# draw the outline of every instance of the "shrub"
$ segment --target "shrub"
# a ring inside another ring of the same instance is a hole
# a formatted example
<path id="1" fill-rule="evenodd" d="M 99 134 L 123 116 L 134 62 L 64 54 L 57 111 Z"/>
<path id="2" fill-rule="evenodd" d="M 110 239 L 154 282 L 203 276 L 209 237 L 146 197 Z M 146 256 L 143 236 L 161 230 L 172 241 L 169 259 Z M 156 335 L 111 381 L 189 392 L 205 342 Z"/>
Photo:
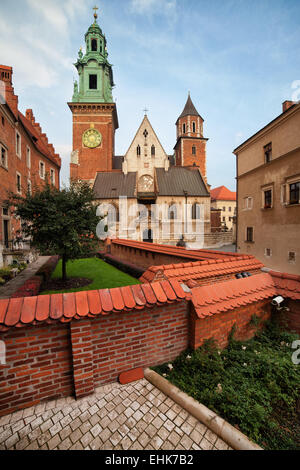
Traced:
<path id="1" fill-rule="evenodd" d="M 213 341 L 208 341 L 200 348 L 195 351 L 184 352 L 174 361 L 172 370 L 165 364 L 155 369 L 162 374 L 167 374 L 167 379 L 194 398 L 214 411 L 262 446 L 269 449 L 300 449 L 300 424 L 297 418 L 296 404 L 299 396 L 300 384 L 299 366 L 294 365 L 291 360 L 292 351 L 290 345 L 296 337 L 290 333 L 281 330 L 271 321 L 262 332 L 257 333 L 256 337 L 246 342 L 239 342 L 231 338 L 227 349 L 219 352 Z"/>

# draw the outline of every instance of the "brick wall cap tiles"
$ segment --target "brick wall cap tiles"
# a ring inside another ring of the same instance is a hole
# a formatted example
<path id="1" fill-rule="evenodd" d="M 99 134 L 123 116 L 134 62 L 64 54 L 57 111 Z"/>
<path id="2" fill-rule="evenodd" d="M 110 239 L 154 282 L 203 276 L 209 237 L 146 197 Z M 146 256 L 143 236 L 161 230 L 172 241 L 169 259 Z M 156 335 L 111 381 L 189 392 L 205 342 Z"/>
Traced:
<path id="1" fill-rule="evenodd" d="M 213 285 L 209 285 L 192 288 L 192 302 L 198 317 L 202 318 L 226 311 L 261 300 L 270 298 L 278 293 L 274 282 L 272 278 L 269 274 L 259 274 L 255 276 L 241 279 L 229 280 L 219 283 L 217 288 Z"/>
<path id="2" fill-rule="evenodd" d="M 179 281 L 189 281 L 193 279 L 210 278 L 226 274 L 234 274 L 246 271 L 251 271 L 260 269 L 264 266 L 261 262 L 253 257 L 251 259 L 242 257 L 241 261 L 234 258 L 231 260 L 219 260 L 203 261 L 195 263 L 183 263 L 169 265 L 155 266 L 150 266 L 140 278 L 141 282 L 150 282 L 156 279 L 157 276 L 167 279 L 175 278 Z"/>
<path id="3" fill-rule="evenodd" d="M 190 296 L 185 293 L 177 280 L 171 280 L 151 284 L 127 286 L 118 288 L 95 291 L 86 291 L 73 293 L 57 294 L 25 298 L 13 298 L 0 300 L 0 331 L 5 331 L 12 327 L 24 327 L 33 324 L 50 323 L 59 322 L 63 323 L 88 317 L 94 318 L 101 314 L 104 315 L 115 312 L 153 307 L 155 305 L 161 305 L 183 300 Z"/>

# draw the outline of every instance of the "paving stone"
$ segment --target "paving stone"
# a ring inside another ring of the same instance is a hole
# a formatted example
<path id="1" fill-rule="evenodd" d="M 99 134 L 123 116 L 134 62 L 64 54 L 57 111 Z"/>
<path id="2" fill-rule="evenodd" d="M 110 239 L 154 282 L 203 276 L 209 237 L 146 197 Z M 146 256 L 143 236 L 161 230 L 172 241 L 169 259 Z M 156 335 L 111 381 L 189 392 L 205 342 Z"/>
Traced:
<path id="1" fill-rule="evenodd" d="M 87 410 L 89 411 L 89 412 L 91 416 L 97 413 L 99 410 L 98 406 L 95 404 Z"/>
<path id="2" fill-rule="evenodd" d="M 60 444 L 61 440 L 59 434 L 56 434 L 51 440 L 47 442 L 47 444 L 50 450 L 52 450 L 58 446 Z"/>
<path id="3" fill-rule="evenodd" d="M 65 440 L 72 432 L 72 430 L 70 426 L 68 425 L 62 429 L 60 433 L 60 436 L 62 440 Z"/>
<path id="4" fill-rule="evenodd" d="M 137 410 L 133 415 L 133 418 L 137 421 L 138 421 L 143 417 L 143 413 L 141 411 Z"/>
<path id="5" fill-rule="evenodd" d="M 59 412 L 53 415 L 51 419 L 52 419 L 53 423 L 55 424 L 62 419 L 63 419 L 64 416 L 62 412 L 60 410 Z"/>
<path id="6" fill-rule="evenodd" d="M 49 431 L 46 431 L 46 432 L 40 435 L 37 439 L 37 440 L 39 444 L 39 446 L 42 446 L 52 438 L 52 437 Z"/>
<path id="7" fill-rule="evenodd" d="M 73 444 L 74 444 L 82 437 L 82 433 L 81 433 L 80 429 L 76 429 L 73 433 L 70 434 L 70 438 Z"/>
<path id="8" fill-rule="evenodd" d="M 144 447 L 137 441 L 136 440 L 134 444 L 132 444 L 132 446 L 128 449 L 133 450 L 144 450 Z"/>
<path id="9" fill-rule="evenodd" d="M 77 441 L 70 449 L 71 450 L 83 450 L 83 447 L 81 443 L 79 442 L 81 441 Z"/>
<path id="10" fill-rule="evenodd" d="M 91 441 L 89 445 L 91 450 L 100 450 L 102 446 L 102 442 L 99 436 L 96 437 L 96 438 Z"/>
<path id="11" fill-rule="evenodd" d="M 111 424 L 110 422 L 108 426 L 111 431 L 114 432 L 120 427 L 120 425 L 117 420 L 112 421 Z"/>
<path id="12" fill-rule="evenodd" d="M 51 419 L 46 420 L 48 421 L 42 423 L 40 427 L 41 431 L 44 432 L 45 432 L 53 426 L 53 423 Z"/>
<path id="13" fill-rule="evenodd" d="M 62 428 L 62 427 L 60 423 L 58 422 L 53 426 L 52 426 L 49 430 L 52 436 L 54 436 L 63 429 Z"/>
<path id="14" fill-rule="evenodd" d="M 79 418 L 78 416 L 75 420 L 70 423 L 70 426 L 74 432 L 79 426 L 81 426 L 82 423 L 80 419 Z"/>
<path id="15" fill-rule="evenodd" d="M 153 446 L 155 450 L 159 450 L 163 444 L 164 441 L 158 436 L 156 434 L 151 441 L 151 445 Z"/>
<path id="16" fill-rule="evenodd" d="M 228 446 L 222 439 L 218 438 L 216 442 L 215 443 L 215 447 L 220 450 L 227 450 Z"/>
<path id="17" fill-rule="evenodd" d="M 88 432 L 83 435 L 83 436 L 80 440 L 84 448 L 85 447 L 89 445 L 89 444 L 93 439 L 92 433 Z"/>
<path id="18" fill-rule="evenodd" d="M 64 441 L 59 444 L 58 447 L 61 450 L 67 450 L 71 448 L 72 447 L 72 443 L 70 439 L 67 437 Z"/>
<path id="19" fill-rule="evenodd" d="M 218 438 L 218 437 L 214 432 L 209 429 L 208 429 L 205 434 L 205 438 L 209 441 L 214 445 L 216 441 Z"/>
<path id="20" fill-rule="evenodd" d="M 109 438 L 112 434 L 110 430 L 106 428 L 107 429 L 103 429 L 99 435 L 99 436 L 104 444 Z"/>
<path id="21" fill-rule="evenodd" d="M 120 443 L 120 442 L 123 438 L 123 436 L 117 431 L 113 433 L 110 437 L 110 441 L 114 447 Z"/>
<path id="22" fill-rule="evenodd" d="M 193 429 L 193 426 L 191 426 L 187 421 L 185 422 L 181 425 L 181 430 L 189 436 Z"/>
<path id="23" fill-rule="evenodd" d="M 123 450 L 127 450 L 131 447 L 132 443 L 132 441 L 127 437 L 126 437 L 122 439 L 120 443 L 122 447 Z"/>
<path id="24" fill-rule="evenodd" d="M 179 442 L 181 438 L 181 436 L 174 430 L 173 430 L 168 437 L 168 439 L 171 443 L 173 445 L 176 447 Z"/>
<path id="25" fill-rule="evenodd" d="M 37 440 L 36 440 L 32 442 L 31 442 L 29 446 L 26 447 L 26 450 L 37 450 L 39 449 L 39 445 Z"/>
<path id="26" fill-rule="evenodd" d="M 190 436 L 191 438 L 195 443 L 200 445 L 201 439 L 202 441 L 203 435 L 196 429 L 195 429 L 191 432 Z"/>
<path id="27" fill-rule="evenodd" d="M 201 442 L 200 445 L 201 449 L 206 450 L 212 450 L 213 446 L 214 445 L 209 442 L 211 441 L 209 441 L 204 437 Z"/>
<path id="28" fill-rule="evenodd" d="M 187 450 L 191 449 L 193 442 L 188 435 L 184 435 L 181 439 L 180 444 Z"/>
<path id="29" fill-rule="evenodd" d="M 169 420 L 168 420 L 164 423 L 164 427 L 168 429 L 169 432 L 170 430 L 170 432 L 175 428 L 175 424 Z"/>
<path id="30" fill-rule="evenodd" d="M 157 429 L 151 424 L 149 424 L 145 430 L 146 433 L 151 437 L 152 437 L 157 433 Z"/>
<path id="31" fill-rule="evenodd" d="M 26 448 L 29 444 L 29 440 L 27 436 L 24 437 L 24 438 L 20 440 L 16 443 L 15 448 L 17 450 L 22 450 Z"/>
<path id="32" fill-rule="evenodd" d="M 151 425 L 152 423 L 153 427 L 154 425 L 157 430 L 161 428 L 161 427 L 164 422 L 158 415 L 152 422 Z"/>
<path id="33" fill-rule="evenodd" d="M 15 433 L 5 441 L 5 445 L 6 449 L 10 449 L 18 442 L 19 438 L 18 434 L 16 433 Z"/>

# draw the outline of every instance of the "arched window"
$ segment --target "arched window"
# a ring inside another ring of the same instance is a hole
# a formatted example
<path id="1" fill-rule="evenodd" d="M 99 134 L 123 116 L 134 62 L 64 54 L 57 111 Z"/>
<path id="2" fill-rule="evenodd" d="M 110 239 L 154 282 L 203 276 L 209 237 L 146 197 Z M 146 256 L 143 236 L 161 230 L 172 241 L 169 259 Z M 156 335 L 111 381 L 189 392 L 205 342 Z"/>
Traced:
<path id="1" fill-rule="evenodd" d="M 192 155 L 196 155 L 196 148 L 194 145 L 192 148 Z"/>
<path id="2" fill-rule="evenodd" d="M 171 220 L 176 220 L 177 218 L 177 208 L 176 204 L 172 203 L 168 208 L 168 219 Z"/>
<path id="3" fill-rule="evenodd" d="M 141 154 L 141 149 L 139 145 L 137 147 L 137 156 L 140 156 Z"/>
<path id="4" fill-rule="evenodd" d="M 151 156 L 155 156 L 155 147 L 156 146 L 152 145 L 151 150 Z"/>
<path id="5" fill-rule="evenodd" d="M 196 220 L 200 219 L 200 205 L 198 203 L 194 203 L 192 207 L 192 220 Z"/>
<path id="6" fill-rule="evenodd" d="M 187 133 L 186 132 L 186 124 L 183 124 L 183 134 Z"/>
<path id="7" fill-rule="evenodd" d="M 193 133 L 196 133 L 196 125 L 194 121 L 192 124 Z"/>
<path id="8" fill-rule="evenodd" d="M 91 50 L 93 51 L 97 51 L 97 41 L 96 39 L 92 39 L 91 42 Z"/>

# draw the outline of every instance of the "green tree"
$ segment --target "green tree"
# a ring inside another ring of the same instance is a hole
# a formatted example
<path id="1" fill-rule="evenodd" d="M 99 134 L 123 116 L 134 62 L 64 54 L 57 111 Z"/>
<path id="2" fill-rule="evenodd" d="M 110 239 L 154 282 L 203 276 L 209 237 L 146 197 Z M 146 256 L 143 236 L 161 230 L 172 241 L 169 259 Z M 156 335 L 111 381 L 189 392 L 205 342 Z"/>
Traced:
<path id="1" fill-rule="evenodd" d="M 27 193 L 26 197 L 14 194 L 10 195 L 8 202 L 14 209 L 14 214 L 22 219 L 21 225 L 23 234 L 31 239 L 31 245 L 41 252 L 48 252 L 60 255 L 62 260 L 62 279 L 67 280 L 66 264 L 68 260 L 79 258 L 91 252 L 97 245 L 96 227 L 100 219 L 96 214 L 97 207 L 93 203 L 93 191 L 86 182 L 71 182 L 70 187 L 59 190 L 46 182 L 43 188 L 35 187 L 32 194 Z"/>

